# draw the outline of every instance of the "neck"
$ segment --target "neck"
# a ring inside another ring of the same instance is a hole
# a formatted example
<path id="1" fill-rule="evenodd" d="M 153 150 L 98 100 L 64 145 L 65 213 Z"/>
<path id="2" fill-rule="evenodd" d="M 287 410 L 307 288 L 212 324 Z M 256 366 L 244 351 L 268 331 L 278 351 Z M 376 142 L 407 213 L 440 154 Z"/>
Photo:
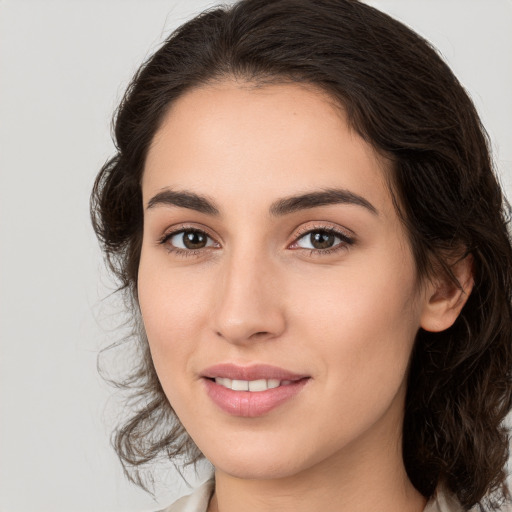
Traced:
<path id="1" fill-rule="evenodd" d="M 325 511 L 366 512 L 376 510 L 380 512 L 422 512 L 427 501 L 412 485 L 406 476 L 395 473 L 381 473 L 371 467 L 362 479 L 357 479 L 355 473 L 359 474 L 359 468 L 353 468 L 344 473 L 334 470 L 329 474 L 320 475 L 313 470 L 299 477 L 287 478 L 276 480 L 241 480 L 216 471 L 216 490 L 210 504 L 209 512 L 276 512 L 304 512 Z"/>

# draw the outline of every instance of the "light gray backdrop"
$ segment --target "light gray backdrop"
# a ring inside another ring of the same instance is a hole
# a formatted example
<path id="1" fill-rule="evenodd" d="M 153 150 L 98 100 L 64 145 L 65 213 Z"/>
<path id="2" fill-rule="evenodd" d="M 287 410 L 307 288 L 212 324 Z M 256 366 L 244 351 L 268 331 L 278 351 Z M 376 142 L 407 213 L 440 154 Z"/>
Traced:
<path id="1" fill-rule="evenodd" d="M 174 27 L 215 2 L 201 0 L 0 0 L 0 455 L 0 512 L 42 511 L 111 512 L 156 510 L 188 490 L 174 471 L 168 474 L 169 490 L 158 486 L 158 502 L 125 481 L 115 455 L 109 446 L 109 428 L 118 413 L 110 391 L 96 374 L 97 350 L 118 336 L 111 330 L 118 319 L 110 301 L 102 306 L 101 300 L 112 288 L 102 268 L 101 258 L 88 218 L 88 198 L 95 174 L 113 150 L 109 135 L 111 115 L 134 71 Z M 442 52 L 475 101 L 489 132 L 509 198 L 512 190 L 512 0 L 378 0 L 370 3 L 404 21 L 432 41 Z"/>

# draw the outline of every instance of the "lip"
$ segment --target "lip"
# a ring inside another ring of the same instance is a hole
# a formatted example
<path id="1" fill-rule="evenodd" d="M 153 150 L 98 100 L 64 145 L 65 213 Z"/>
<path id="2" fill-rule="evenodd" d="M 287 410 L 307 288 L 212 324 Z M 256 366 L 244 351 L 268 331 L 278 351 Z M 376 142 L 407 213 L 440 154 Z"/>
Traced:
<path id="1" fill-rule="evenodd" d="M 210 378 L 215 378 L 220 377 L 232 379 L 243 380 L 273 379 L 294 381 L 309 377 L 308 375 L 294 373 L 279 367 L 265 364 L 256 364 L 248 366 L 242 366 L 229 363 L 225 363 L 212 366 L 206 369 L 201 373 L 201 377 Z"/>
<path id="2" fill-rule="evenodd" d="M 294 398 L 310 380 L 310 376 L 294 373 L 275 366 L 259 364 L 245 367 L 227 363 L 213 366 L 203 371 L 201 375 L 207 395 L 219 408 L 230 415 L 242 417 L 253 418 L 261 416 Z M 292 381 L 288 384 L 258 392 L 236 391 L 225 387 L 213 381 L 217 377 L 241 380 L 277 379 L 283 381 Z"/>

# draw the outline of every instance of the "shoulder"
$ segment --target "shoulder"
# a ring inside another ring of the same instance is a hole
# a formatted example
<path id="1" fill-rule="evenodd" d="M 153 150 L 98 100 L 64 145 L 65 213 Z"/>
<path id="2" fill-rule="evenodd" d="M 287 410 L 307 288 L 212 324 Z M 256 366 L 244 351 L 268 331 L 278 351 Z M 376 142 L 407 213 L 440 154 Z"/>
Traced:
<path id="1" fill-rule="evenodd" d="M 196 488 L 192 494 L 182 497 L 168 507 L 158 512 L 207 512 L 208 505 L 214 489 L 214 478 L 211 478 L 202 484 L 200 487 Z"/>

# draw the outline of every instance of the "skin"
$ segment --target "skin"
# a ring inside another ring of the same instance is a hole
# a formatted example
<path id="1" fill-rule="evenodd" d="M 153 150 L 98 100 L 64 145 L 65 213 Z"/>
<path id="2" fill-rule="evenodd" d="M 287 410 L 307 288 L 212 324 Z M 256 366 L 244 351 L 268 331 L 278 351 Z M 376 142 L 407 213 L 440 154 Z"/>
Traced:
<path id="1" fill-rule="evenodd" d="M 168 399 L 191 437 L 215 468 L 216 490 L 208 510 L 226 512 L 243 511 L 422 511 L 426 501 L 410 483 L 402 463 L 401 438 L 407 368 L 417 329 L 443 330 L 453 323 L 464 302 L 463 293 L 441 279 L 423 281 L 418 278 L 407 235 L 395 211 L 386 180 L 390 164 L 348 126 L 343 114 L 326 95 L 312 87 L 287 84 L 259 87 L 227 80 L 189 91 L 172 105 L 149 150 L 142 182 L 144 204 L 165 190 L 189 191 L 208 197 L 219 210 L 218 216 L 170 204 L 157 204 L 145 209 L 143 241 L 138 282 L 140 306 L 156 370 Z M 245 365 L 263 362 L 311 377 L 298 396 L 258 418 L 229 416 L 208 398 L 200 373 L 209 366 L 226 362 Z M 359 204 L 329 204 L 273 217 L 268 210 L 273 202 L 294 195 L 334 188 L 347 190 L 365 199 L 376 211 Z M 179 233 L 161 243 L 166 234 L 188 228 L 199 229 L 208 235 L 207 245 L 195 251 L 186 248 Z M 331 248 L 314 250 L 309 231 L 336 228 L 344 237 L 331 238 Z M 470 266 L 462 265 L 457 273 L 470 290 Z M 173 252 L 173 244 L 181 246 L 186 255 Z"/>

